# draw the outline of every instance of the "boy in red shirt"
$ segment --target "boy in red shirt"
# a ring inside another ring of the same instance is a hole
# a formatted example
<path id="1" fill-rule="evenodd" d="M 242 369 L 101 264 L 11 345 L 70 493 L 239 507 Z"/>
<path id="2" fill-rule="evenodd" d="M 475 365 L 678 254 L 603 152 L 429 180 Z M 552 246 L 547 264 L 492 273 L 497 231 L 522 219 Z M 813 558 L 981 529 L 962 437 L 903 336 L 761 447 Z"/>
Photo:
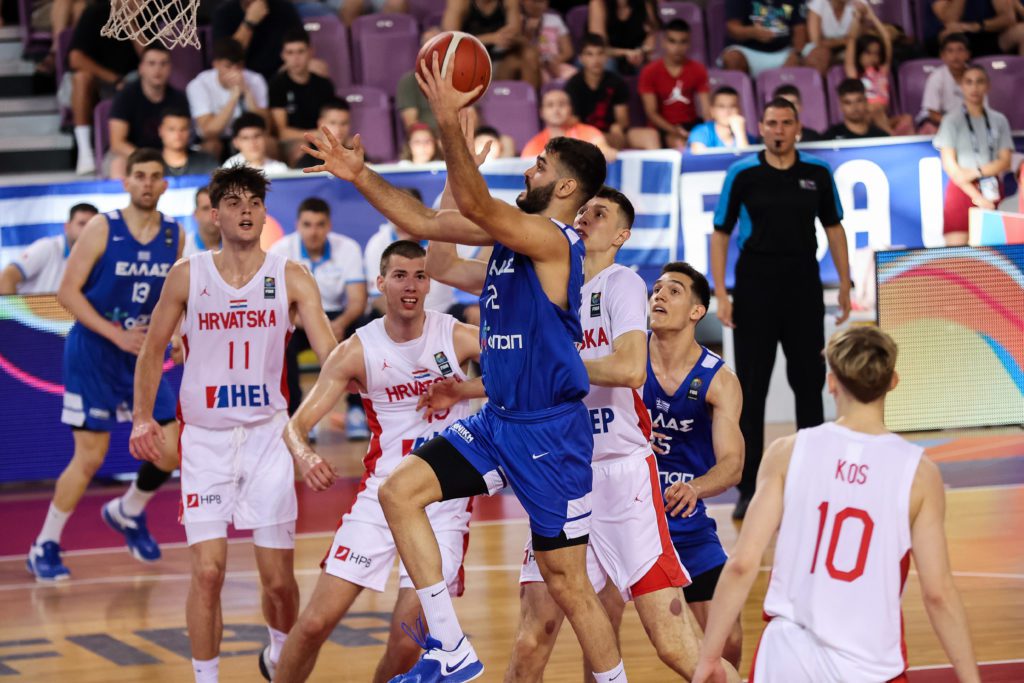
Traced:
<path id="1" fill-rule="evenodd" d="M 641 71 L 638 88 L 649 124 L 659 131 L 663 147 L 681 149 L 685 147 L 689 129 L 700 122 L 696 105 L 700 103 L 700 114 L 706 114 L 709 110 L 709 84 L 707 71 L 704 65 L 687 57 L 690 44 L 690 26 L 685 20 L 676 19 L 668 23 L 664 31 L 663 44 L 664 54 L 662 58 L 649 64 Z"/>

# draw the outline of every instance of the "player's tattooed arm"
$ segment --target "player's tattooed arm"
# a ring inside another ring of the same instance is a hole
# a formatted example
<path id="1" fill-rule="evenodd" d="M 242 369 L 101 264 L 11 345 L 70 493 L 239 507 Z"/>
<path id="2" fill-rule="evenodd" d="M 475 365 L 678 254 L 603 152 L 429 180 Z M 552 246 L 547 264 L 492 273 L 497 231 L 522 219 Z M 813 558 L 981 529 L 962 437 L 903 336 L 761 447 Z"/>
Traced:
<path id="1" fill-rule="evenodd" d="M 767 449 L 758 473 L 756 492 L 752 499 L 736 545 L 724 567 L 711 604 L 704 638 L 693 682 L 719 680 L 714 675 L 723 675 L 721 655 L 727 639 L 742 609 L 753 584 L 759 574 L 762 557 L 779 526 L 782 518 L 784 484 L 795 437 L 791 436 L 774 441 Z"/>
<path id="2" fill-rule="evenodd" d="M 715 496 L 736 485 L 742 476 L 744 457 L 744 440 L 739 425 L 739 418 L 742 406 L 742 393 L 735 372 L 724 366 L 714 377 L 707 391 L 707 403 L 711 409 L 712 425 L 712 441 L 716 462 L 705 474 L 687 482 L 679 482 L 669 487 L 665 493 L 666 511 L 672 516 L 689 516 L 695 509 L 698 500 Z"/>
<path id="3" fill-rule="evenodd" d="M 179 330 L 179 322 L 186 308 L 189 289 L 190 266 L 188 261 L 178 261 L 169 271 L 161 291 L 160 297 L 152 313 L 149 328 L 139 353 L 135 368 L 132 430 L 129 441 L 129 451 L 135 458 L 152 462 L 159 461 L 163 452 L 164 433 L 152 414 L 158 387 L 161 378 L 164 352 L 171 338 Z"/>
<path id="4" fill-rule="evenodd" d="M 331 487 L 338 473 L 316 453 L 309 440 L 309 432 L 337 403 L 348 390 L 351 382 L 365 388 L 366 382 L 362 343 L 357 335 L 335 347 L 328 357 L 314 386 L 304 399 L 299 408 L 286 425 L 282 438 L 298 466 L 301 475 L 311 489 L 321 491 Z"/>
<path id="5" fill-rule="evenodd" d="M 328 357 L 337 344 L 337 340 L 322 306 L 319 289 L 311 273 L 302 265 L 289 261 L 286 266 L 286 285 L 291 305 L 295 305 L 302 328 L 306 333 L 312 349 L 323 367 Z"/>

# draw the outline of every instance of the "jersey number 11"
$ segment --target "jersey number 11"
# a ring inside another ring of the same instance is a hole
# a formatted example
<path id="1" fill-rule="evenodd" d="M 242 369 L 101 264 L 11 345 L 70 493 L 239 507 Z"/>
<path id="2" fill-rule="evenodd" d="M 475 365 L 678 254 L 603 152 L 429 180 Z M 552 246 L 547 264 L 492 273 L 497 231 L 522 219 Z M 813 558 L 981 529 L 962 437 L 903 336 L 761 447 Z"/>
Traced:
<path id="1" fill-rule="evenodd" d="M 229 356 L 228 369 L 234 369 L 235 357 L 235 342 L 232 340 L 229 344 Z M 244 349 L 244 369 L 249 369 L 249 358 L 250 342 L 246 340 L 243 345 Z"/>

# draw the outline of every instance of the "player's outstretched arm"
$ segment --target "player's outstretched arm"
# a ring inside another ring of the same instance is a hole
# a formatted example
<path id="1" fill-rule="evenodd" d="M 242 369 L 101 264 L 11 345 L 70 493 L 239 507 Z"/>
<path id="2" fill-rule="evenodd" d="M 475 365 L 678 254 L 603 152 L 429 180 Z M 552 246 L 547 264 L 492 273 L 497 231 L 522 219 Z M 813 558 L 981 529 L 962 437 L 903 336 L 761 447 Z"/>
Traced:
<path id="1" fill-rule="evenodd" d="M 168 273 L 161 291 L 160 297 L 151 315 L 150 324 L 139 353 L 135 368 L 132 430 L 129 441 L 129 449 L 134 458 L 156 462 L 162 457 L 164 437 L 163 431 L 153 417 L 153 408 L 161 376 L 164 352 L 172 336 L 178 331 L 179 323 L 186 307 L 189 289 L 190 269 L 189 261 L 185 260 L 174 264 Z"/>
<path id="2" fill-rule="evenodd" d="M 945 493 L 938 466 L 923 456 L 915 475 L 911 496 L 911 524 L 912 552 L 921 585 L 923 601 L 930 621 L 961 683 L 972 683 L 980 680 L 966 615 L 960 595 L 954 584 L 950 567 L 944 527 L 945 505 Z"/>
<path id="3" fill-rule="evenodd" d="M 672 516 L 688 516 L 693 513 L 698 500 L 715 496 L 738 484 L 742 475 L 744 459 L 744 441 L 739 422 L 742 405 L 742 393 L 738 379 L 733 371 L 724 366 L 714 377 L 707 391 L 707 403 L 712 407 L 712 441 L 716 462 L 705 474 L 692 480 L 674 484 L 666 490 L 666 510 Z"/>
<path id="4" fill-rule="evenodd" d="M 785 480 L 795 438 L 791 436 L 774 441 L 766 450 L 758 475 L 756 492 L 752 500 L 736 545 L 724 567 L 711 605 L 697 669 L 693 682 L 723 680 L 722 652 L 728 637 L 742 609 L 760 569 L 761 560 L 781 521 Z"/>
<path id="5" fill-rule="evenodd" d="M 310 431 L 337 403 L 347 391 L 350 383 L 354 382 L 364 387 L 366 383 L 362 343 L 357 335 L 333 348 L 323 365 L 320 374 L 312 390 L 306 395 L 299 408 L 286 425 L 283 435 L 283 439 L 308 486 L 315 491 L 322 491 L 332 486 L 338 474 L 313 449 L 308 436 Z"/>
<path id="6" fill-rule="evenodd" d="M 538 215 L 526 214 L 517 208 L 491 196 L 485 180 L 479 171 L 472 152 L 466 142 L 459 112 L 468 105 L 479 88 L 469 93 L 463 93 L 455 89 L 452 83 L 454 68 L 442 79 L 437 53 L 433 53 L 432 64 L 423 63 L 424 69 L 416 71 L 416 78 L 427 97 L 436 116 L 446 157 L 448 181 L 461 214 L 481 228 L 495 240 L 537 262 L 563 262 L 566 257 L 568 245 L 564 237 L 552 228 L 549 219 Z M 569 192 L 575 189 L 575 180 L 565 179 L 559 182 L 568 184 L 555 190 Z M 542 156 L 537 164 L 547 163 Z"/>
<path id="7" fill-rule="evenodd" d="M 472 245 L 489 245 L 494 241 L 487 233 L 455 211 L 439 211 L 428 208 L 409 194 L 394 187 L 365 164 L 364 153 L 359 134 L 353 138 L 353 148 L 347 148 L 325 127 L 322 132 L 322 140 L 308 132 L 305 137 L 308 143 L 302 150 L 323 162 L 316 166 L 305 168 L 304 173 L 326 171 L 339 178 L 352 183 L 367 200 L 390 221 L 406 230 L 418 239 L 439 240 Z"/>
<path id="8" fill-rule="evenodd" d="M 615 338 L 612 343 L 612 353 L 600 358 L 583 360 L 591 384 L 596 386 L 641 388 L 646 380 L 647 348 L 647 336 L 645 331 L 633 330 L 624 333 Z"/>
<path id="9" fill-rule="evenodd" d="M 303 265 L 290 261 L 286 265 L 286 285 L 289 297 L 289 304 L 295 304 L 301 324 L 306 333 L 312 348 L 322 367 L 338 343 L 322 305 L 319 289 L 311 273 Z"/>

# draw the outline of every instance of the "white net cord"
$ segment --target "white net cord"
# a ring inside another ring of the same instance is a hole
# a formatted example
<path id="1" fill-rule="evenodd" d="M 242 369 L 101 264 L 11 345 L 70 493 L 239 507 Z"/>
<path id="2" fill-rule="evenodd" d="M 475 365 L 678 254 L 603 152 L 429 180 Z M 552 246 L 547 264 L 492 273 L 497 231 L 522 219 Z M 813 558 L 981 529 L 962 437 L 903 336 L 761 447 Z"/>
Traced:
<path id="1" fill-rule="evenodd" d="M 108 21 L 101 30 L 101 36 L 122 40 L 135 40 L 147 45 L 158 41 L 169 49 L 179 46 L 191 46 L 199 50 L 200 44 L 197 34 L 197 12 L 200 0 L 111 0 L 111 11 Z"/>

